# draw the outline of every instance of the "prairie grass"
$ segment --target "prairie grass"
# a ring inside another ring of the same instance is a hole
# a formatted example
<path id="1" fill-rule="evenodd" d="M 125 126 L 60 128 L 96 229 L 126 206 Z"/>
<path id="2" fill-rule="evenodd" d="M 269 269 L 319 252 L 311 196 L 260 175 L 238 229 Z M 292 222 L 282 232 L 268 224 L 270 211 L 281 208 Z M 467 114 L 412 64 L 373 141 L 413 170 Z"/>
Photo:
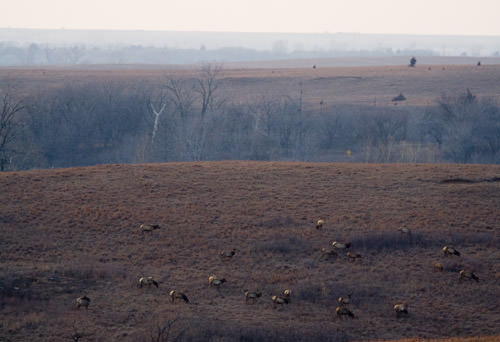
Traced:
<path id="1" fill-rule="evenodd" d="M 423 339 L 477 336 L 500 336 L 500 318 L 497 305 L 500 292 L 499 244 L 500 196 L 497 182 L 440 184 L 440 180 L 449 178 L 490 179 L 500 174 L 500 167 L 493 165 L 397 165 L 224 162 L 114 165 L 79 168 L 0 173 L 0 187 L 10 196 L 0 199 L 1 236 L 0 241 L 0 340 L 15 341 L 35 339 L 48 342 L 69 340 L 76 331 L 87 334 L 81 341 L 150 341 L 152 332 L 174 318 L 170 341 L 330 341 Z M 342 250 L 336 258 L 319 260 L 321 248 L 331 246 L 332 241 L 352 241 L 352 252 L 363 255 L 351 263 Z M 352 295 L 351 309 L 358 318 L 339 320 L 334 314 L 338 296 Z M 288 288 L 292 289 L 291 303 L 274 309 L 270 298 Z M 170 304 L 167 292 L 172 289 L 185 292 L 191 302 Z M 401 300 L 409 303 L 409 317 L 397 319 L 392 306 Z M 227 279 L 220 291 L 209 289 L 207 279 L 211 273 Z M 458 271 L 464 268 L 474 270 L 480 282 L 458 281 Z M 139 276 L 154 276 L 160 287 L 137 288 Z M 244 289 L 262 291 L 262 297 L 250 304 L 245 304 Z M 75 299 L 83 294 L 92 298 L 88 310 L 76 308 Z M 159 224 L 161 228 L 145 235 L 137 230 L 141 223 Z M 445 257 L 441 250 L 444 245 L 454 245 L 462 256 Z M 220 250 L 238 249 L 228 261 L 219 257 Z M 445 272 L 433 272 L 434 262 L 443 262 Z M 321 231 L 314 227 L 319 216 L 326 221 Z M 398 232 L 402 226 L 411 228 L 411 235 Z"/>

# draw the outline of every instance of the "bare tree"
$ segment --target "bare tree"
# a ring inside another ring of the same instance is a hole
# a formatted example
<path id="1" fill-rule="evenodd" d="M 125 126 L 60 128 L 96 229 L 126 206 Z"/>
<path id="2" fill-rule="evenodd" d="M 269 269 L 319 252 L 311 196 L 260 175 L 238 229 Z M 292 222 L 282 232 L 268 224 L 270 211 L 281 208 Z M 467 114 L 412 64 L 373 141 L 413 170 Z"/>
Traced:
<path id="1" fill-rule="evenodd" d="M 223 102 L 218 102 L 216 97 L 216 93 L 218 89 L 220 84 L 219 79 L 222 72 L 222 68 L 219 64 L 214 66 L 210 64 L 205 64 L 207 65 L 203 65 L 200 71 L 200 76 L 197 80 L 197 86 L 193 89 L 201 96 L 201 109 L 200 114 L 202 119 L 204 118 L 208 110 L 214 110 L 221 106 Z"/>
<path id="2" fill-rule="evenodd" d="M 4 171 L 6 167 L 10 163 L 12 156 L 15 152 L 13 146 L 16 136 L 16 128 L 19 123 L 18 118 L 19 113 L 25 108 L 22 101 L 16 98 L 13 93 L 13 89 L 9 86 L 4 89 L 0 89 L 1 98 L 0 123 L 0 171 Z"/>
<path id="3" fill-rule="evenodd" d="M 464 163 L 475 162 L 490 162 L 497 163 L 500 159 L 500 107 L 493 101 L 486 99 L 478 99 L 468 88 L 465 93 L 458 96 L 442 96 L 438 101 L 437 111 L 427 113 L 427 120 L 432 129 L 428 129 L 426 133 L 438 142 L 446 157 L 451 161 Z"/>
<path id="4" fill-rule="evenodd" d="M 194 95 L 191 90 L 185 83 L 185 81 L 178 79 L 168 77 L 165 86 L 169 93 L 171 101 L 174 104 L 175 110 L 180 116 L 182 122 L 185 123 L 192 108 L 194 103 Z"/>

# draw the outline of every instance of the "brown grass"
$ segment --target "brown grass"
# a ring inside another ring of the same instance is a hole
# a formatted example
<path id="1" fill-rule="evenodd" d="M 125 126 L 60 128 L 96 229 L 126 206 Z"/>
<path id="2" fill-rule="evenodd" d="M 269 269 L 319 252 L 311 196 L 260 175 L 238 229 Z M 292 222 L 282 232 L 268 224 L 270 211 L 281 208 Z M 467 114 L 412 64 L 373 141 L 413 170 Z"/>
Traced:
<path id="1" fill-rule="evenodd" d="M 0 339 L 11 341 L 29 340 L 48 341 L 67 341 L 75 324 L 89 334 L 82 341 L 118 340 L 123 341 L 149 340 L 155 323 L 176 319 L 171 332 L 180 340 L 230 341 L 287 340 L 345 341 L 349 340 L 439 338 L 500 335 L 500 269 L 499 264 L 500 182 L 483 181 L 500 176 L 500 165 L 415 165 L 264 163 L 244 161 L 107 166 L 1 173 L 0 226 Z M 318 260 L 321 249 L 335 240 L 353 242 L 352 250 L 364 256 L 352 263 L 341 255 L 334 259 Z M 337 298 L 353 291 L 351 309 L 359 319 L 341 321 L 334 318 Z M 292 288 L 292 303 L 281 309 L 273 309 L 270 298 L 286 288 Z M 459 283 L 457 269 L 472 268 L 482 281 Z M 219 293 L 208 288 L 207 278 L 212 273 L 228 279 Z M 185 293 L 192 303 L 168 303 L 168 290 L 174 288 Z M 137 278 L 144 275 L 156 277 L 160 288 L 136 288 Z M 264 295 L 253 305 L 245 305 L 243 289 L 259 289 Z M 403 300 L 409 303 L 409 316 L 397 319 L 392 308 L 394 303 Z M 444 258 L 440 250 L 444 244 L 452 244 L 462 253 L 462 257 Z M 92 299 L 88 311 L 75 309 L 75 299 L 84 293 Z M 138 228 L 141 223 L 159 224 L 161 229 L 141 234 Z M 221 260 L 218 252 L 238 248 L 237 254 L 229 260 Z M 443 261 L 445 272 L 432 272 L 435 261 Z M 396 231 L 403 226 L 412 229 L 411 238 Z M 444 183 L 445 179 L 471 179 L 475 182 Z M 314 227 L 318 217 L 326 221 L 321 231 Z"/>
<path id="2" fill-rule="evenodd" d="M 436 99 L 443 94 L 454 95 L 463 94 L 468 87 L 478 97 L 498 98 L 500 91 L 500 65 L 494 64 L 476 67 L 474 62 L 470 65 L 419 65 L 414 68 L 408 68 L 406 60 L 399 65 L 385 66 L 376 66 L 300 68 L 257 68 L 226 66 L 221 76 L 224 80 L 224 85 L 221 89 L 227 99 L 231 99 L 234 103 L 257 101 L 263 96 L 274 98 L 299 95 L 299 88 L 303 89 L 304 110 L 320 111 L 330 108 L 334 105 L 407 106 L 436 104 Z M 163 66 L 84 66 L 67 68 L 60 67 L 0 68 L 0 79 L 13 79 L 26 87 L 27 94 L 34 94 L 41 87 L 59 86 L 65 82 L 83 82 L 100 80 L 104 83 L 115 82 L 129 82 L 133 84 L 140 84 L 145 81 L 155 84 L 161 88 L 166 82 L 165 76 L 176 77 L 198 77 L 198 67 L 178 68 Z M 394 103 L 391 99 L 403 92 L 408 100 Z M 444 64 L 450 60 L 443 59 Z M 322 100 L 325 106 L 319 105 Z"/>

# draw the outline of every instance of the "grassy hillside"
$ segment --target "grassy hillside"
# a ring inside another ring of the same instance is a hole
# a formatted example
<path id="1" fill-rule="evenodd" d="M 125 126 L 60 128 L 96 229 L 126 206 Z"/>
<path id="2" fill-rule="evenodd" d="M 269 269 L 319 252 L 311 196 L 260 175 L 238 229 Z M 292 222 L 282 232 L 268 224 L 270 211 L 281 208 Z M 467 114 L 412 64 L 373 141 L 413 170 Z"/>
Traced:
<path id="1" fill-rule="evenodd" d="M 80 168 L 1 173 L 0 228 L 0 340 L 65 341 L 77 332 L 83 334 L 79 341 L 152 341 L 159 328 L 171 323 L 169 340 L 190 341 L 296 341 L 300 340 L 333 341 L 387 339 L 441 338 L 500 335 L 500 226 L 500 165 L 409 165 L 225 162 L 114 165 Z M 350 262 L 341 251 L 337 258 L 322 259 L 320 250 L 335 241 L 352 241 L 352 252 L 362 254 L 361 258 Z M 337 298 L 352 292 L 353 319 L 336 319 Z M 286 288 L 293 289 L 291 303 L 283 308 L 273 308 L 270 298 Z M 168 302 L 168 291 L 174 288 L 183 292 L 191 299 L 189 304 Z M 245 304 L 243 289 L 261 290 L 264 295 L 252 304 Z M 208 287 L 208 277 L 211 273 L 227 279 L 220 291 Z M 139 276 L 154 276 L 160 287 L 137 288 Z M 409 314 L 398 319 L 392 306 L 399 301 L 409 302 Z M 481 281 L 458 281 L 458 270 L 472 269 Z M 75 308 L 75 298 L 85 294 L 92 298 L 88 310 Z M 440 249 L 445 245 L 454 245 L 462 256 L 444 257 Z M 138 226 L 143 223 L 159 224 L 162 228 L 142 234 Z M 237 254 L 228 260 L 219 258 L 219 251 L 237 248 Z M 433 264 L 438 261 L 444 264 L 444 272 L 434 272 Z M 314 222 L 320 218 L 326 221 L 323 229 L 317 230 Z M 411 235 L 398 233 L 400 227 L 411 228 Z"/>

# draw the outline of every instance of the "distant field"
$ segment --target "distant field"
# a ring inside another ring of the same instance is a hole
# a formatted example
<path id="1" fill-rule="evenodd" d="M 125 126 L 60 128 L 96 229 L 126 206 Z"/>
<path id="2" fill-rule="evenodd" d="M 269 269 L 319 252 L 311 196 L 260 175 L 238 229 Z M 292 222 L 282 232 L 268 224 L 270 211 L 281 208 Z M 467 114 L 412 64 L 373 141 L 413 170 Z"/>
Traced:
<path id="1" fill-rule="evenodd" d="M 388 339 L 412 342 L 422 339 L 446 338 L 446 342 L 498 341 L 500 337 L 500 210 L 500 165 L 405 165 L 248 162 L 205 162 L 107 166 L 0 173 L 0 186 L 4 195 L 0 200 L 0 341 L 67 341 L 75 331 L 87 334 L 79 341 L 150 341 L 158 326 L 174 319 L 170 338 L 180 335 L 178 341 L 336 341 Z M 362 257 L 350 262 L 340 250 L 338 258 L 322 259 L 320 251 L 333 241 L 352 241 L 352 251 Z M 342 320 L 335 317 L 336 298 L 352 293 L 352 302 L 349 306 L 356 318 Z M 286 288 L 293 289 L 291 304 L 274 310 L 270 298 Z M 191 303 L 169 303 L 167 293 L 172 288 L 184 291 Z M 137 288 L 137 278 L 144 275 L 156 277 L 160 288 Z M 211 273 L 227 279 L 220 292 L 208 287 L 208 277 Z M 253 304 L 245 304 L 243 289 L 260 290 L 264 294 Z M 397 318 L 393 310 L 394 302 L 408 301 L 409 316 Z M 474 270 L 480 281 L 459 281 L 458 272 L 462 269 Z M 75 298 L 85 293 L 92 299 L 88 310 L 75 308 Z M 454 245 L 462 256 L 444 257 L 440 249 L 445 245 Z M 158 224 L 162 227 L 150 233 L 139 233 L 138 226 L 144 222 Z M 219 251 L 237 248 L 237 254 L 229 260 L 220 260 Z M 444 264 L 444 272 L 435 272 L 432 265 L 438 261 Z M 315 221 L 320 218 L 326 221 L 322 230 L 315 229 Z M 412 230 L 411 235 L 404 235 L 397 230 L 403 226 Z"/>
<path id="2" fill-rule="evenodd" d="M 482 66 L 477 67 L 473 59 L 445 58 L 429 58 L 429 64 L 425 64 L 425 58 L 414 68 L 407 67 L 407 58 L 393 58 L 381 59 L 390 65 L 379 66 L 383 63 L 379 61 L 374 65 L 354 66 L 339 66 L 329 60 L 319 61 L 301 61 L 254 63 L 223 65 L 224 86 L 221 90 L 225 97 L 234 101 L 249 101 L 263 97 L 297 96 L 301 88 L 306 110 L 320 110 L 321 100 L 327 107 L 346 104 L 374 106 L 393 106 L 392 98 L 403 92 L 408 101 L 396 104 L 406 106 L 435 104 L 437 98 L 444 94 L 454 96 L 464 93 L 468 87 L 476 96 L 500 99 L 500 59 L 491 59 L 491 64 L 484 61 Z M 198 70 L 197 66 L 182 67 L 120 65 L 116 66 L 37 67 L 23 68 L 0 68 L 0 79 L 11 79 L 24 86 L 28 94 L 37 88 L 60 84 L 64 82 L 94 82 L 98 80 L 105 82 L 127 81 L 132 82 L 150 82 L 158 84 L 160 88 L 166 81 L 166 76 L 175 77 L 196 76 Z M 314 70 L 311 65 L 318 65 Z"/>

